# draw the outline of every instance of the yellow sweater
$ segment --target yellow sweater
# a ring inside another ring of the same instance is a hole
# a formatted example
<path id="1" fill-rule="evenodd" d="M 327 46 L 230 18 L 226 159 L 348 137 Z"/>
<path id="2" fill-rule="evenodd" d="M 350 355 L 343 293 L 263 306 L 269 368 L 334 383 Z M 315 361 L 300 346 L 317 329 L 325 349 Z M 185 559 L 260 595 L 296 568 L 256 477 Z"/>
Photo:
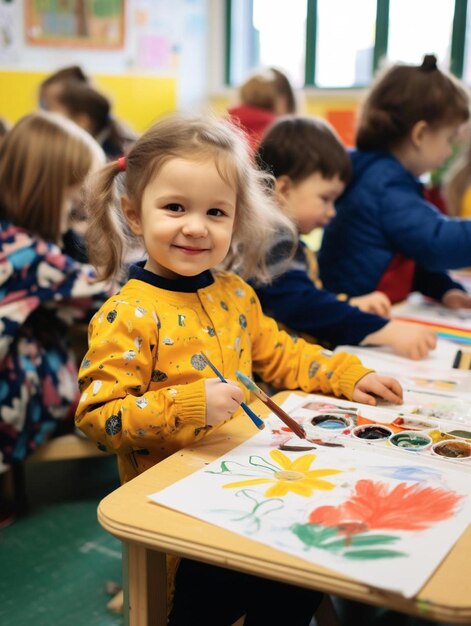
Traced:
<path id="1" fill-rule="evenodd" d="M 239 277 L 231 273 L 212 274 L 207 272 L 195 278 L 167 281 L 135 265 L 134 275 L 117 295 L 110 298 L 93 317 L 89 330 L 89 349 L 80 368 L 81 397 L 76 416 L 76 423 L 90 438 L 117 454 L 121 479 L 125 482 L 180 449 L 202 438 L 212 428 L 206 426 L 204 379 L 215 376 L 198 354 L 203 350 L 227 379 L 235 380 L 238 369 L 250 377 L 256 371 L 263 380 L 279 388 L 330 393 L 351 399 L 354 386 L 369 370 L 363 367 L 357 357 L 346 353 L 332 354 L 320 346 L 293 339 L 285 332 L 279 330 L 275 321 L 265 316 L 253 289 Z M 244 389 L 244 401 L 250 401 L 250 392 Z M 169 287 L 183 289 L 172 292 Z"/>
<path id="2" fill-rule="evenodd" d="M 463 195 L 460 213 L 458 217 L 465 219 L 469 219 L 471 216 L 471 186 L 469 186 Z"/>

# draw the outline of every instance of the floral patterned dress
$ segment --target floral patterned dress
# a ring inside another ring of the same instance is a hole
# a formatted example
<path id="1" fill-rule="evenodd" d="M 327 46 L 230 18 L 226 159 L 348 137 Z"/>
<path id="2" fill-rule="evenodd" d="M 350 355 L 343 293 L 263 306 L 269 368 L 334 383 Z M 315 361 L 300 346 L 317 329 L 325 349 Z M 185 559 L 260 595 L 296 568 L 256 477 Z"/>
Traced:
<path id="1" fill-rule="evenodd" d="M 79 320 L 86 321 L 112 291 L 104 283 L 94 282 L 95 275 L 91 266 L 76 261 L 62 252 L 58 246 L 47 242 L 5 220 L 0 220 L 0 472 L 7 466 L 22 460 L 69 419 L 72 429 L 74 412 L 78 397 L 76 359 L 66 340 L 67 329 Z"/>

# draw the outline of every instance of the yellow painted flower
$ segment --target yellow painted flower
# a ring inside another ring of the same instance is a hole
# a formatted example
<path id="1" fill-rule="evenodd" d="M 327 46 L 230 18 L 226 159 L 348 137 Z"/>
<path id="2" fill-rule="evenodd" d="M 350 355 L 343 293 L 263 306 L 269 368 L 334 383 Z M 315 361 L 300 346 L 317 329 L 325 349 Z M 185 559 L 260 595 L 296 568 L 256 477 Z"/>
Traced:
<path id="1" fill-rule="evenodd" d="M 272 450 L 270 453 L 271 458 L 280 466 L 280 470 L 274 469 L 272 477 L 263 477 L 250 479 L 226 484 L 223 488 L 235 488 L 251 486 L 263 484 L 271 484 L 264 495 L 268 497 L 281 497 L 291 492 L 301 496 L 308 497 L 312 495 L 313 491 L 320 490 L 328 491 L 334 488 L 335 484 L 320 478 L 331 475 L 339 474 L 343 470 L 329 469 L 324 469 L 310 470 L 310 466 L 317 457 L 313 454 L 306 454 L 297 458 L 293 461 L 279 450 Z"/>

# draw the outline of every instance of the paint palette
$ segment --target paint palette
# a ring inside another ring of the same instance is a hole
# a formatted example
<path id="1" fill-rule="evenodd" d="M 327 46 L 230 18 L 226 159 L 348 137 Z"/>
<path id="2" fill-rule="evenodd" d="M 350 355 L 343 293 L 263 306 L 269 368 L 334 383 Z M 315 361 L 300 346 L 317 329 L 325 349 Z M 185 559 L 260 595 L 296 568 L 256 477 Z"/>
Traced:
<path id="1" fill-rule="evenodd" d="M 388 454 L 417 455 L 432 462 L 448 462 L 463 465 L 471 470 L 471 430 L 452 420 L 437 420 L 415 415 L 401 414 L 388 410 L 311 394 L 303 398 L 294 395 L 290 397 L 288 413 L 298 422 L 302 424 L 307 436 L 303 442 L 287 429 L 273 430 L 273 443 L 284 450 L 302 450 L 319 446 L 334 447 L 353 447 L 374 446 Z"/>

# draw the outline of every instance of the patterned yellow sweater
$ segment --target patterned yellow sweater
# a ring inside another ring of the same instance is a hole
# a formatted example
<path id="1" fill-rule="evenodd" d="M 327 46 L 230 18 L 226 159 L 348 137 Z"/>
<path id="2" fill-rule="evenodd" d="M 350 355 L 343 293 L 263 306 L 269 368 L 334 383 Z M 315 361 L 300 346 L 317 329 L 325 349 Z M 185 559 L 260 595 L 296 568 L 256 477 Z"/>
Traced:
<path id="1" fill-rule="evenodd" d="M 253 289 L 239 277 L 231 273 L 213 274 L 209 271 L 195 277 L 172 281 L 160 278 L 136 264 L 131 269 L 131 278 L 117 295 L 110 298 L 93 317 L 89 330 L 89 349 L 80 368 L 81 397 L 76 416 L 76 425 L 101 446 L 117 453 L 121 479 L 125 482 L 180 449 L 202 438 L 212 428 L 206 426 L 204 379 L 215 376 L 199 355 L 202 349 L 227 379 L 236 380 L 235 371 L 239 370 L 249 376 L 256 371 L 263 380 L 279 388 L 330 393 L 351 398 L 354 386 L 369 370 L 363 367 L 357 357 L 346 353 L 332 354 L 321 347 L 291 338 L 286 332 L 279 330 L 275 321 L 265 316 Z M 250 401 L 250 393 L 244 389 L 245 401 Z"/>

